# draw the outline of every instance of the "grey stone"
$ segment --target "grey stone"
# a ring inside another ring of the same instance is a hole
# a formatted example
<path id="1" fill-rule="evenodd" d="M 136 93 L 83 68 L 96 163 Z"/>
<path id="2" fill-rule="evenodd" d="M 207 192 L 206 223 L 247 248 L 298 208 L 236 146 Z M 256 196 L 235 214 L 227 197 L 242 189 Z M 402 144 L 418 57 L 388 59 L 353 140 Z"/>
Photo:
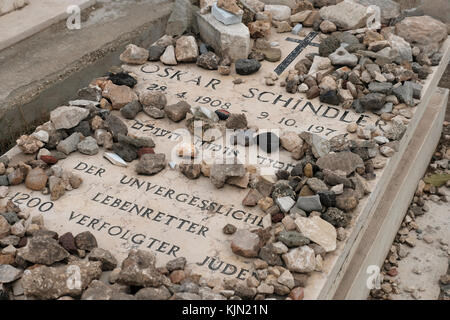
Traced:
<path id="1" fill-rule="evenodd" d="M 98 153 L 99 151 L 99 147 L 96 140 L 93 137 L 89 136 L 81 141 L 77 146 L 79 152 L 83 154 L 90 155 L 94 155 Z"/>
<path id="2" fill-rule="evenodd" d="M 57 146 L 57 150 L 64 153 L 64 154 L 68 155 L 73 152 L 77 150 L 77 148 L 78 144 L 83 136 L 80 132 L 75 132 L 67 138 L 60 142 Z"/>
<path id="3" fill-rule="evenodd" d="M 320 15 L 323 20 L 327 20 L 332 22 L 339 28 L 343 30 L 351 30 L 360 28 L 365 26 L 368 15 L 366 7 L 355 3 L 350 3 L 345 1 L 335 5 L 320 8 Z"/>
<path id="4" fill-rule="evenodd" d="M 284 261 L 288 270 L 301 273 L 306 273 L 314 271 L 316 264 L 314 251 L 310 247 L 306 246 L 303 246 L 298 248 L 292 249 L 289 252 L 282 255 Z"/>
<path id="5" fill-rule="evenodd" d="M 321 214 L 321 218 L 333 225 L 333 226 L 337 228 L 342 227 L 344 228 L 347 227 L 351 220 L 351 215 L 348 214 L 337 208 L 333 207 L 329 207 L 326 212 Z"/>
<path id="6" fill-rule="evenodd" d="M 322 206 L 321 204 L 319 195 L 315 195 L 313 196 L 302 196 L 298 197 L 297 203 L 297 207 L 305 211 L 306 212 L 316 211 L 320 211 L 322 210 Z"/>
<path id="7" fill-rule="evenodd" d="M 287 197 L 276 198 L 276 203 L 282 212 L 286 213 L 290 211 L 290 209 L 294 206 L 296 202 L 290 197 L 289 196 Z"/>
<path id="8" fill-rule="evenodd" d="M 144 154 L 140 159 L 140 160 L 136 167 L 136 171 L 138 174 L 147 175 L 152 175 L 157 173 L 163 170 L 166 166 L 166 161 L 165 154 Z"/>
<path id="9" fill-rule="evenodd" d="M 144 287 L 159 287 L 164 283 L 163 277 L 157 270 L 155 266 L 155 256 L 151 253 L 146 251 L 133 249 L 129 253 L 127 258 L 122 263 L 121 270 L 117 282 L 128 285 Z"/>
<path id="10" fill-rule="evenodd" d="M 115 257 L 108 251 L 104 249 L 98 248 L 93 248 L 91 252 L 89 253 L 88 258 L 91 261 L 100 261 L 102 264 L 102 270 L 105 271 L 111 271 L 115 269 L 117 265 L 117 261 Z"/>
<path id="11" fill-rule="evenodd" d="M 54 126 L 56 130 L 63 129 L 68 129 L 72 128 L 76 126 L 83 120 L 89 116 L 89 110 L 83 108 L 75 107 L 62 106 L 54 110 L 50 113 L 50 119 Z"/>
<path id="12" fill-rule="evenodd" d="M 210 51 L 207 52 L 202 54 L 198 57 L 197 61 L 197 65 L 205 69 L 210 70 L 217 70 L 220 62 L 220 58 L 214 53 Z"/>
<path id="13" fill-rule="evenodd" d="M 134 119 L 139 112 L 142 111 L 142 106 L 140 102 L 136 100 L 134 100 L 123 107 L 120 111 L 122 116 L 127 119 Z"/>
<path id="14" fill-rule="evenodd" d="M 135 295 L 136 299 L 139 300 L 168 300 L 172 295 L 165 285 L 160 287 L 156 288 L 143 288 L 138 291 Z"/>
<path id="15" fill-rule="evenodd" d="M 119 143 L 123 143 L 128 144 L 137 148 L 154 148 L 155 144 L 152 138 L 150 137 L 135 137 L 127 136 L 119 133 L 118 138 Z"/>
<path id="16" fill-rule="evenodd" d="M 371 82 L 369 85 L 369 91 L 375 93 L 381 93 L 387 95 L 388 95 L 391 93 L 393 85 L 391 84 L 393 83 L 386 82 L 382 83 L 378 82 Z"/>
<path id="17" fill-rule="evenodd" d="M 120 134 L 127 135 L 128 131 L 128 127 L 126 125 L 119 117 L 113 115 L 109 115 L 105 117 L 105 124 L 106 128 L 110 131 L 113 136 L 113 138 L 117 141 L 119 133 Z"/>
<path id="18" fill-rule="evenodd" d="M 261 67 L 261 63 L 258 61 L 254 59 L 240 59 L 235 62 L 235 64 L 236 72 L 240 75 L 249 75 L 254 73 L 258 71 Z"/>
<path id="19" fill-rule="evenodd" d="M 222 188 L 229 177 L 241 177 L 245 175 L 246 171 L 244 165 L 240 164 L 212 164 L 210 171 L 210 179 L 213 184 L 216 188 Z"/>
<path id="20" fill-rule="evenodd" d="M 280 241 L 290 248 L 293 247 L 298 247 L 309 244 L 310 240 L 302 235 L 302 234 L 296 231 L 283 231 L 277 235 L 277 240 Z"/>
<path id="21" fill-rule="evenodd" d="M 97 241 L 95 237 L 91 232 L 87 231 L 80 233 L 74 237 L 75 244 L 78 249 L 88 251 L 92 251 L 93 249 L 98 247 Z"/>
<path id="22" fill-rule="evenodd" d="M 127 162 L 131 162 L 139 157 L 138 156 L 138 155 L 135 147 L 131 145 L 124 142 L 120 142 L 118 143 L 114 143 L 112 148 L 115 153 L 121 158 Z"/>
<path id="23" fill-rule="evenodd" d="M 0 265 L 0 283 L 10 283 L 18 279 L 22 276 L 23 270 L 18 269 L 12 266 L 8 265 L 4 264 L 6 265 Z"/>
<path id="24" fill-rule="evenodd" d="M 362 107 L 366 110 L 370 110 L 375 111 L 380 109 L 384 107 L 385 101 L 385 95 L 380 93 L 370 93 L 359 99 L 359 101 Z"/>
<path id="25" fill-rule="evenodd" d="M 330 59 L 333 65 L 347 66 L 352 67 L 356 66 L 358 62 L 358 57 L 355 55 L 350 53 L 342 46 L 341 46 L 334 52 L 328 56 Z"/>
<path id="26" fill-rule="evenodd" d="M 218 7 L 216 3 L 215 2 L 212 6 L 211 12 L 214 17 L 219 21 L 225 25 L 229 25 L 238 24 L 242 22 L 242 15 L 237 15 Z"/>
<path id="27" fill-rule="evenodd" d="M 251 50 L 250 43 L 250 36 L 248 28 L 243 24 L 237 24 L 226 26 L 217 20 L 210 14 L 197 14 L 197 18 L 201 39 L 206 43 L 212 46 L 217 54 L 223 55 L 227 54 L 230 59 L 234 60 L 247 58 Z"/>
<path id="28" fill-rule="evenodd" d="M 25 260 L 36 264 L 40 264 L 51 265 L 56 262 L 63 260 L 69 257 L 69 253 L 62 247 L 58 243 L 55 239 L 46 237 L 33 237 L 28 240 L 27 246 L 18 250 L 17 255 L 21 258 Z"/>
<path id="29" fill-rule="evenodd" d="M 166 48 L 165 46 L 157 45 L 151 45 L 149 49 L 149 61 L 159 61 Z"/>
<path id="30" fill-rule="evenodd" d="M 399 101 L 404 103 L 408 105 L 409 106 L 414 106 L 414 102 L 413 95 L 414 94 L 413 89 L 411 82 L 405 82 L 404 84 L 398 87 L 393 89 L 393 93 L 399 100 Z"/>
<path id="31" fill-rule="evenodd" d="M 166 28 L 166 34 L 172 36 L 182 36 L 185 32 L 190 30 L 193 20 L 193 10 L 191 2 L 188 0 L 176 0 L 172 8 L 171 14 L 167 23 Z"/>

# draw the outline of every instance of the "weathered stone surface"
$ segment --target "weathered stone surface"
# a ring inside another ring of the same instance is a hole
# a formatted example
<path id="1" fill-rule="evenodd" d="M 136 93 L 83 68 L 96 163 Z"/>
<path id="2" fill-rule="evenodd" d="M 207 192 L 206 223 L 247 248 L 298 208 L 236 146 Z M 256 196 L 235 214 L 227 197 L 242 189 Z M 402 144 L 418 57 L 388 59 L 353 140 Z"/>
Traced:
<path id="1" fill-rule="evenodd" d="M 197 61 L 197 65 L 205 69 L 210 70 L 216 70 L 219 68 L 220 58 L 214 53 L 210 51 L 207 52 L 202 54 L 198 57 Z"/>
<path id="2" fill-rule="evenodd" d="M 139 290 L 135 295 L 136 299 L 139 300 L 168 300 L 172 295 L 168 289 L 164 286 L 162 286 L 158 288 L 144 288 Z"/>
<path id="3" fill-rule="evenodd" d="M 58 243 L 55 239 L 46 237 L 33 237 L 28 240 L 27 246 L 18 250 L 17 255 L 23 259 L 36 264 L 40 264 L 51 265 L 56 262 L 66 259 L 70 254 L 62 247 Z"/>
<path id="4" fill-rule="evenodd" d="M 166 106 L 164 110 L 169 119 L 173 121 L 178 122 L 186 118 L 186 114 L 190 111 L 190 107 L 191 107 L 188 103 L 184 101 L 181 101 L 175 104 Z"/>
<path id="5" fill-rule="evenodd" d="M 165 93 L 152 91 L 143 91 L 139 96 L 139 100 L 144 107 L 146 106 L 150 106 L 155 107 L 159 109 L 164 109 L 167 104 L 167 99 Z"/>
<path id="6" fill-rule="evenodd" d="M 341 46 L 334 52 L 328 56 L 331 61 L 333 65 L 353 67 L 357 65 L 358 61 L 358 57 L 354 54 L 350 54 L 343 46 Z"/>
<path id="7" fill-rule="evenodd" d="M 381 10 L 381 22 L 384 24 L 388 25 L 390 20 L 396 18 L 400 15 L 400 4 L 394 1 L 390 0 L 356 0 L 356 2 L 362 5 L 367 6 L 373 5 L 378 6 Z"/>
<path id="8" fill-rule="evenodd" d="M 35 191 L 39 191 L 45 188 L 46 185 L 48 180 L 48 177 L 44 170 L 38 167 L 33 169 L 28 173 L 28 174 L 25 180 L 25 183 L 26 187 L 30 189 Z"/>
<path id="9" fill-rule="evenodd" d="M 142 106 L 140 102 L 136 100 L 129 103 L 122 108 L 121 109 L 121 114 L 124 118 L 129 119 L 134 119 L 139 112 L 142 111 Z"/>
<path id="10" fill-rule="evenodd" d="M 128 257 L 122 262 L 121 271 L 119 275 L 118 282 L 123 284 L 144 287 L 160 287 L 163 283 L 163 277 L 157 270 L 155 266 L 155 256 L 149 252 L 141 250 L 131 250 L 128 255 Z"/>
<path id="11" fill-rule="evenodd" d="M 98 153 L 99 151 L 99 147 L 96 140 L 92 137 L 90 136 L 83 139 L 79 144 L 78 142 L 77 148 L 80 153 L 88 155 L 94 155 Z"/>
<path id="12" fill-rule="evenodd" d="M 125 135 L 126 136 L 128 132 L 128 128 L 124 122 L 118 117 L 113 115 L 109 115 L 105 117 L 105 124 L 106 128 L 110 131 L 113 136 L 114 140 L 118 139 L 119 134 Z"/>
<path id="13" fill-rule="evenodd" d="M 213 47 L 215 52 L 222 55 L 226 53 L 231 60 L 243 59 L 247 58 L 251 50 L 250 43 L 250 36 L 248 28 L 243 24 L 237 24 L 226 26 L 217 20 L 210 14 L 205 14 L 203 15 L 197 15 L 197 20 L 200 32 L 201 39 Z"/>
<path id="14" fill-rule="evenodd" d="M 260 200 L 263 199 L 263 196 L 258 190 L 254 189 L 250 189 L 248 193 L 245 197 L 242 202 L 243 205 L 246 206 L 252 207 L 257 205 Z"/>
<path id="15" fill-rule="evenodd" d="M 210 171 L 210 179 L 213 184 L 216 188 L 222 188 L 229 177 L 241 177 L 245 175 L 246 171 L 244 165 L 240 164 L 212 164 Z"/>
<path id="16" fill-rule="evenodd" d="M 199 52 L 196 40 L 193 36 L 181 36 L 183 37 L 178 38 L 176 42 L 175 52 L 176 56 L 176 60 L 179 62 L 192 62 L 196 61 L 199 54 Z"/>
<path id="17" fill-rule="evenodd" d="M 86 231 L 79 234 L 74 238 L 76 246 L 78 249 L 88 251 L 92 251 L 94 248 L 98 247 L 97 241 L 95 237 L 91 232 L 87 231 Z"/>
<path id="18" fill-rule="evenodd" d="M 310 243 L 310 240 L 302 235 L 301 233 L 294 231 L 283 231 L 277 235 L 277 240 L 280 241 L 290 248 L 293 247 L 298 247 L 306 245 Z"/>
<path id="19" fill-rule="evenodd" d="M 308 273 L 314 271 L 316 263 L 314 251 L 308 246 L 303 246 L 298 248 L 292 249 L 287 253 L 283 254 L 282 257 L 289 271 L 297 272 L 302 273 Z"/>
<path id="20" fill-rule="evenodd" d="M 336 228 L 343 227 L 345 228 L 349 224 L 351 220 L 351 216 L 349 214 L 345 213 L 337 208 L 331 207 L 329 207 L 326 212 L 321 215 L 323 219 L 331 224 Z"/>
<path id="21" fill-rule="evenodd" d="M 314 195 L 312 196 L 299 196 L 297 202 L 297 207 L 307 212 L 316 211 L 320 211 L 322 210 L 322 206 L 321 204 L 319 195 Z"/>
<path id="22" fill-rule="evenodd" d="M 261 66 L 260 62 L 254 59 L 238 59 L 235 64 L 236 72 L 241 75 L 249 75 L 254 73 L 258 71 L 261 67 Z"/>
<path id="23" fill-rule="evenodd" d="M 344 192 L 340 195 L 336 197 L 336 207 L 347 212 L 352 210 L 357 207 L 357 206 L 359 202 L 358 198 L 354 190 L 350 189 L 344 189 Z"/>
<path id="24" fill-rule="evenodd" d="M 75 107 L 63 106 L 53 110 L 50 114 L 50 118 L 56 130 L 63 129 L 70 129 L 76 126 L 83 120 L 89 116 L 89 110 L 83 108 Z"/>
<path id="25" fill-rule="evenodd" d="M 364 163 L 360 156 L 351 152 L 345 151 L 343 152 L 339 152 L 326 155 L 317 160 L 316 164 L 323 170 L 326 169 L 333 171 L 337 171 L 338 170 L 344 172 L 347 176 L 353 172 L 358 168 L 364 168 Z"/>
<path id="26" fill-rule="evenodd" d="M 91 261 L 100 261 L 102 264 L 102 270 L 105 271 L 110 271 L 117 267 L 117 261 L 115 257 L 108 251 L 104 249 L 99 248 L 95 248 L 89 253 L 88 258 Z"/>
<path id="27" fill-rule="evenodd" d="M 22 285 L 26 296 L 31 296 L 41 300 L 56 299 L 63 296 L 68 296 L 75 297 L 80 296 L 83 290 L 87 288 L 90 283 L 95 279 L 99 279 L 102 272 L 100 262 L 93 262 L 83 261 L 75 261 L 66 266 L 56 267 L 38 266 L 40 267 L 25 271 L 22 280 Z M 79 272 L 79 281 L 73 281 L 73 275 L 75 272 Z"/>
<path id="28" fill-rule="evenodd" d="M 22 276 L 23 271 L 12 266 L 5 264 L 4 265 L 0 265 L 0 284 L 3 283 L 10 283 L 18 279 Z"/>
<path id="29" fill-rule="evenodd" d="M 117 85 L 110 81 L 108 81 L 104 88 L 102 93 L 104 98 L 108 98 L 111 102 L 113 109 L 118 110 L 120 109 L 129 103 L 133 101 L 138 100 L 138 98 L 134 91 L 129 87 L 125 85 Z"/>
<path id="30" fill-rule="evenodd" d="M 275 247 L 273 244 L 267 244 L 261 248 L 259 252 L 259 258 L 263 260 L 272 266 L 281 266 L 282 264 L 282 260 Z"/>
<path id="31" fill-rule="evenodd" d="M 174 4 L 168 21 L 166 27 L 166 34 L 170 36 L 182 36 L 185 32 L 190 30 L 192 24 L 193 18 L 193 11 L 191 6 L 191 2 L 188 0 L 176 0 Z"/>
<path id="32" fill-rule="evenodd" d="M 126 49 L 120 56 L 120 60 L 123 62 L 130 64 L 138 64 L 138 65 L 146 63 L 147 60 L 149 56 L 149 54 L 148 50 L 137 46 L 133 44 L 128 44 L 130 45 L 127 45 Z"/>
<path id="33" fill-rule="evenodd" d="M 284 21 L 289 19 L 291 15 L 291 8 L 287 6 L 283 5 L 266 5 L 264 9 L 264 11 L 272 13 L 271 14 L 273 19 L 279 21 Z"/>
<path id="34" fill-rule="evenodd" d="M 251 257 L 257 257 L 262 244 L 260 239 L 258 235 L 249 231 L 245 229 L 239 229 L 233 236 L 231 244 L 231 248 L 234 253 L 241 256 L 250 258 Z"/>
<path id="35" fill-rule="evenodd" d="M 396 24 L 395 29 L 397 35 L 403 38 L 407 41 L 413 45 L 424 46 L 432 44 L 436 44 L 442 41 L 447 38 L 447 28 L 445 24 L 439 21 L 428 16 L 420 16 L 418 17 L 408 17 L 404 19 L 400 22 Z"/>
<path id="36" fill-rule="evenodd" d="M 352 3 L 344 1 L 336 5 L 324 7 L 320 8 L 320 15 L 323 20 L 327 20 L 332 22 L 339 28 L 343 30 L 350 30 L 360 28 L 365 26 L 366 20 L 368 16 L 367 10 L 365 6 L 360 5 L 356 3 Z"/>
<path id="37" fill-rule="evenodd" d="M 160 153 L 162 154 L 146 154 L 141 157 L 139 162 L 136 167 L 136 171 L 138 174 L 147 175 L 152 175 L 157 173 L 163 170 L 166 166 L 166 161 L 165 154 Z"/>
<path id="38" fill-rule="evenodd" d="M 307 218 L 303 217 L 298 217 L 295 221 L 298 231 L 302 233 L 306 237 L 312 241 L 318 244 L 325 249 L 326 252 L 334 251 L 336 248 L 336 236 L 337 238 L 336 230 L 331 224 L 317 216 Z"/>

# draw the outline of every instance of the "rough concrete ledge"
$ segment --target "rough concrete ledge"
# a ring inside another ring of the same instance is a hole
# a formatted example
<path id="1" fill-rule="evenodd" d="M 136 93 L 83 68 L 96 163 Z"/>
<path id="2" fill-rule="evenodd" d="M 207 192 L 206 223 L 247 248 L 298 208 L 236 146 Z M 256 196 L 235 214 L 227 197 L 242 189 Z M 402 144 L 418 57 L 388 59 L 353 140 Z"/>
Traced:
<path id="1" fill-rule="evenodd" d="M 83 19 L 81 30 L 68 30 L 64 21 L 50 27 L 35 35 L 0 52 L 0 122 L 0 154 L 6 151 L 19 134 L 31 130 L 37 125 L 47 120 L 51 110 L 76 97 L 77 90 L 89 84 L 93 78 L 104 75 L 111 66 L 120 63 L 119 56 L 129 42 L 146 48 L 164 34 L 165 27 L 171 11 L 172 0 L 156 0 L 159 4 L 155 7 L 155 0 L 144 0 L 139 2 L 114 3 L 113 11 L 103 8 L 97 8 L 102 14 L 91 12 L 88 19 Z"/>

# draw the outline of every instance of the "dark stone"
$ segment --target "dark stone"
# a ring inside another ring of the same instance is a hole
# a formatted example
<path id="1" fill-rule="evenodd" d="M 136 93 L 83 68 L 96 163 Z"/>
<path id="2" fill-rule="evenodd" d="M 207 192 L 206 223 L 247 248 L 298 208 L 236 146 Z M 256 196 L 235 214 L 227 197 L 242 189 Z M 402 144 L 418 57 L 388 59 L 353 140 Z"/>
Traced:
<path id="1" fill-rule="evenodd" d="M 206 52 L 208 53 L 201 54 L 197 59 L 197 60 L 196 64 L 201 67 L 208 70 L 217 70 L 220 62 L 220 59 L 215 53 L 211 52 Z"/>
<path id="2" fill-rule="evenodd" d="M 59 244 L 66 250 L 70 253 L 74 254 L 77 253 L 77 248 L 75 244 L 75 240 L 72 234 L 72 233 L 69 232 L 59 237 Z"/>
<path id="3" fill-rule="evenodd" d="M 277 175 L 278 179 L 283 180 L 288 180 L 290 176 L 290 172 L 286 170 L 279 170 L 276 173 L 276 177 Z"/>
<path id="4" fill-rule="evenodd" d="M 220 120 L 227 120 L 229 118 L 230 114 L 230 112 L 227 112 L 229 111 L 222 109 L 218 109 L 220 110 L 216 110 L 215 112 L 218 116 Z"/>
<path id="5" fill-rule="evenodd" d="M 17 215 L 16 213 L 12 212 L 8 212 L 4 213 L 0 213 L 0 216 L 3 216 L 7 221 L 11 226 L 20 220 Z"/>
<path id="6" fill-rule="evenodd" d="M 114 140 L 117 141 L 119 133 L 120 134 L 122 134 L 126 136 L 128 132 L 128 128 L 124 122 L 119 118 L 113 115 L 109 115 L 105 117 L 105 125 L 109 131 L 110 131 L 113 136 Z"/>
<path id="7" fill-rule="evenodd" d="M 286 197 L 290 197 L 295 200 L 296 196 L 295 192 L 286 181 L 280 181 L 275 184 L 272 194 L 272 197 L 274 201 L 278 198 Z"/>
<path id="8" fill-rule="evenodd" d="M 393 83 L 386 82 L 382 83 L 376 82 L 371 82 L 369 85 L 369 91 L 375 93 L 380 93 L 388 95 L 391 93 L 393 85 L 391 84 Z"/>
<path id="9" fill-rule="evenodd" d="M 336 204 L 336 196 L 334 192 L 332 191 L 321 191 L 317 193 L 319 194 L 321 204 L 327 207 L 334 207 Z"/>
<path id="10" fill-rule="evenodd" d="M 413 87 L 410 82 L 405 82 L 403 85 L 393 89 L 393 94 L 398 98 L 400 102 L 407 104 L 408 106 L 412 106 L 414 105 L 413 94 Z"/>
<path id="11" fill-rule="evenodd" d="M 327 57 L 334 52 L 340 47 L 340 40 L 335 36 L 333 35 L 326 38 L 320 43 L 319 50 L 319 55 L 323 57 Z"/>
<path id="12" fill-rule="evenodd" d="M 346 228 L 345 227 L 350 223 L 351 219 L 351 215 L 348 214 L 339 209 L 334 207 L 329 207 L 325 213 L 322 213 L 321 218 L 322 218 L 337 228 L 342 227 Z"/>
<path id="13" fill-rule="evenodd" d="M 340 101 L 338 96 L 336 90 L 331 90 L 320 94 L 320 101 L 331 105 L 339 105 Z"/>
<path id="14" fill-rule="evenodd" d="M 75 127 L 67 131 L 69 134 L 70 135 L 76 132 L 82 133 L 84 137 L 92 136 L 93 135 L 93 131 L 92 131 L 88 120 L 83 120 L 85 121 L 82 121 Z"/>
<path id="15" fill-rule="evenodd" d="M 113 151 L 118 155 L 124 160 L 128 162 L 132 162 L 134 160 L 138 158 L 138 155 L 135 147 L 129 144 L 123 143 L 114 143 L 113 146 Z"/>
<path id="16" fill-rule="evenodd" d="M 277 239 L 279 241 L 280 241 L 290 248 L 293 247 L 297 247 L 305 245 L 308 245 L 310 242 L 310 240 L 302 235 L 301 233 L 294 231 L 283 231 L 278 234 Z"/>
<path id="17" fill-rule="evenodd" d="M 112 81 L 115 85 L 124 85 L 129 87 L 132 88 L 137 84 L 137 80 L 128 74 L 129 73 L 122 72 L 114 74 L 110 73 L 108 75 L 108 80 Z"/>
<path id="18" fill-rule="evenodd" d="M 228 224 L 223 227 L 223 233 L 228 235 L 232 235 L 233 234 L 237 231 L 237 229 L 234 225 L 230 224 Z"/>
<path id="19" fill-rule="evenodd" d="M 137 100 L 136 100 L 129 103 L 122 108 L 121 109 L 120 111 L 122 116 L 127 119 L 129 119 L 131 120 L 135 118 L 139 112 L 143 110 L 141 103 Z"/>
<path id="20" fill-rule="evenodd" d="M 260 134 L 256 136 L 256 140 L 257 144 L 261 149 L 267 153 L 270 153 L 279 150 L 280 142 L 279 137 L 275 134 L 271 132 L 266 132 Z"/>
<path id="21" fill-rule="evenodd" d="M 79 234 L 74 238 L 76 246 L 78 249 L 83 250 L 90 251 L 95 248 L 98 247 L 97 241 L 95 237 L 91 232 L 87 231 Z"/>
<path id="22" fill-rule="evenodd" d="M 254 73 L 258 71 L 261 67 L 261 63 L 258 61 L 254 59 L 238 59 L 235 63 L 236 72 L 240 75 L 249 75 Z"/>
<path id="23" fill-rule="evenodd" d="M 274 252 L 272 244 L 268 244 L 266 245 L 260 249 L 258 257 L 260 258 L 268 263 L 269 265 L 274 266 L 281 266 L 283 263 L 280 256 Z"/>
<path id="24" fill-rule="evenodd" d="M 378 110 L 384 107 L 385 101 L 385 95 L 380 93 L 369 93 L 359 100 L 360 103 L 362 107 L 366 110 Z"/>
<path id="25" fill-rule="evenodd" d="M 164 46 L 154 45 L 149 48 L 149 56 L 148 60 L 151 61 L 159 61 L 160 58 L 164 52 L 166 48 Z"/>

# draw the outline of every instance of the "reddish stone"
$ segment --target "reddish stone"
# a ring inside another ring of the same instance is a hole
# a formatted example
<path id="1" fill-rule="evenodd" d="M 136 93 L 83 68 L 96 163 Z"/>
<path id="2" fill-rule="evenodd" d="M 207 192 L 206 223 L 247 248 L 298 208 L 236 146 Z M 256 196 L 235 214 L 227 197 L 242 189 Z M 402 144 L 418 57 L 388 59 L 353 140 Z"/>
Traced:
<path id="1" fill-rule="evenodd" d="M 14 255 L 10 254 L 0 254 L 0 265 L 7 264 L 12 265 L 15 261 Z"/>
<path id="2" fill-rule="evenodd" d="M 281 221 L 284 217 L 285 215 L 283 213 L 279 212 L 280 213 L 277 213 L 273 215 L 272 216 L 272 222 L 275 223 L 281 222 Z"/>
<path id="3" fill-rule="evenodd" d="M 300 287 L 296 287 L 290 292 L 289 297 L 293 300 L 303 300 L 304 296 L 304 288 Z"/>
<path id="4" fill-rule="evenodd" d="M 227 112 L 229 111 L 222 109 L 218 109 L 220 110 L 216 110 L 215 112 L 218 116 L 220 120 L 227 120 L 229 118 L 230 114 L 230 112 Z"/>
<path id="5" fill-rule="evenodd" d="M 394 277 L 398 275 L 398 272 L 396 268 L 391 268 L 387 273 L 388 275 Z"/>
<path id="6" fill-rule="evenodd" d="M 17 246 L 15 247 L 17 248 L 21 248 L 26 246 L 28 242 L 28 238 L 26 237 L 22 237 L 19 242 Z"/>
<path id="7" fill-rule="evenodd" d="M 175 270 L 170 274 L 170 278 L 171 282 L 175 284 L 179 284 L 184 280 L 186 276 L 184 270 Z"/>
<path id="8" fill-rule="evenodd" d="M 69 252 L 72 253 L 77 253 L 77 248 L 75 242 L 74 235 L 73 237 L 72 233 L 68 232 L 69 233 L 66 233 L 59 238 L 59 242 L 61 246 Z"/>
<path id="9" fill-rule="evenodd" d="M 155 154 L 154 149 L 152 148 L 142 148 L 138 150 L 138 156 L 140 157 L 145 154 Z"/>
<path id="10" fill-rule="evenodd" d="M 43 155 L 40 157 L 40 161 L 41 160 L 48 164 L 56 164 L 58 161 L 58 159 L 53 156 L 47 155 Z"/>

